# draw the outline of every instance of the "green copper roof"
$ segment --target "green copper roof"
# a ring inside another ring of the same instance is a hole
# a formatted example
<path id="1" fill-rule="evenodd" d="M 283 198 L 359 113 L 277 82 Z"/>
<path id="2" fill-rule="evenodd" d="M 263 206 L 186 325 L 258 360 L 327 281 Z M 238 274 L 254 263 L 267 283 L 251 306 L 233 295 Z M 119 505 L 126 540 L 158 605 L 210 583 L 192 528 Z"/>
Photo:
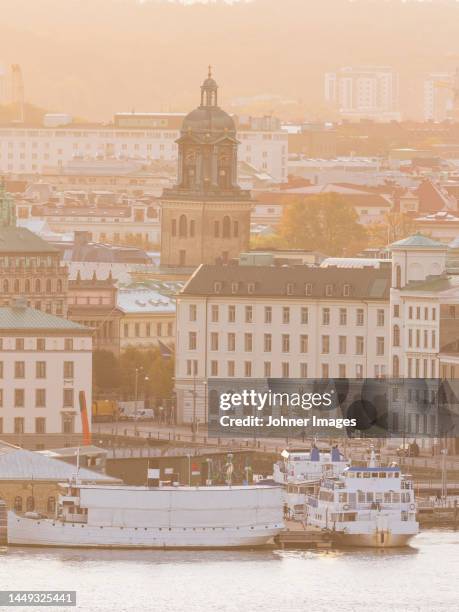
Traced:
<path id="1" fill-rule="evenodd" d="M 72 321 L 52 315 L 27 307 L 17 306 L 5 307 L 0 308 L 0 330 L 59 330 L 72 332 L 73 331 L 86 331 L 90 334 L 90 329 Z"/>
<path id="2" fill-rule="evenodd" d="M 14 253 L 20 255 L 54 253 L 58 253 L 57 249 L 35 234 L 26 228 L 11 226 L 0 226 L 0 253 Z"/>
<path id="3" fill-rule="evenodd" d="M 430 249 L 447 250 L 447 245 L 432 239 L 419 233 L 418 233 L 398 241 L 391 244 L 390 247 L 392 249 L 418 248 L 423 249 Z"/>

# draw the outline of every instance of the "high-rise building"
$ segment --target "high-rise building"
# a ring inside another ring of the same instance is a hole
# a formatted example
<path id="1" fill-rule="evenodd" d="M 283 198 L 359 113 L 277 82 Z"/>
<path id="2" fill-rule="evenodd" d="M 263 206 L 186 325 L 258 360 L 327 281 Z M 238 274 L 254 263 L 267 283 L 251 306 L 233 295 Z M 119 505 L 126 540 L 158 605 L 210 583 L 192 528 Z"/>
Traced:
<path id="1" fill-rule="evenodd" d="M 326 102 L 336 107 L 341 115 L 348 118 L 370 118 L 378 120 L 399 120 L 398 97 L 398 76 L 390 67 L 344 67 L 335 72 L 325 74 L 325 98 Z"/>
<path id="2" fill-rule="evenodd" d="M 217 92 L 218 86 L 210 74 L 201 87 L 201 104 L 184 118 L 180 137 L 177 142 L 179 147 L 177 184 L 171 189 L 164 190 L 161 202 L 161 266 L 195 267 L 203 263 L 226 262 L 248 249 L 250 232 L 250 214 L 252 203 L 250 192 L 240 188 L 237 183 L 237 154 L 238 144 L 235 125 L 231 116 L 218 106 Z"/>
<path id="3" fill-rule="evenodd" d="M 450 116 L 453 107 L 454 87 L 454 75 L 451 73 L 430 73 L 424 82 L 423 101 L 424 120 L 429 121 L 436 121 L 440 122 L 445 120 Z"/>

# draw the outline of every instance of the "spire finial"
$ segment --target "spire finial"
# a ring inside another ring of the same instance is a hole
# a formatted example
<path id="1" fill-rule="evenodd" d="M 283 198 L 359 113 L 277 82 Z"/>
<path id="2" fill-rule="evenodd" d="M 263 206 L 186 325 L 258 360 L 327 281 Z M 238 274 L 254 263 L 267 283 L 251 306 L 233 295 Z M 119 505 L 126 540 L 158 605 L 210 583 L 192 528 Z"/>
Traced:
<path id="1" fill-rule="evenodd" d="M 212 67 L 209 63 L 208 68 L 208 78 L 211 78 L 212 76 Z"/>

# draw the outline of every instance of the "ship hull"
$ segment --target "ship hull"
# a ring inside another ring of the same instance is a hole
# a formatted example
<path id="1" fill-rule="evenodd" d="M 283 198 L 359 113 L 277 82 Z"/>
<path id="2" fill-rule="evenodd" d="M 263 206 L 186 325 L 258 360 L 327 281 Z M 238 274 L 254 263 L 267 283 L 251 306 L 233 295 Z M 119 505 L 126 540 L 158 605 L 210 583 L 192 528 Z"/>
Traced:
<path id="1" fill-rule="evenodd" d="M 96 526 L 79 523 L 69 523 L 48 519 L 33 519 L 19 516 L 10 512 L 8 518 L 8 545 L 28 546 L 112 548 L 163 549 L 193 549 L 257 547 L 269 544 L 274 536 L 279 533 L 284 525 L 258 525 L 254 527 L 176 528 L 169 529 L 149 527 Z"/>
<path id="2" fill-rule="evenodd" d="M 333 542 L 338 546 L 361 547 L 384 548 L 394 548 L 407 546 L 412 538 L 416 534 L 395 534 L 388 531 L 383 532 L 376 532 L 369 534 L 353 534 L 332 532 Z"/>

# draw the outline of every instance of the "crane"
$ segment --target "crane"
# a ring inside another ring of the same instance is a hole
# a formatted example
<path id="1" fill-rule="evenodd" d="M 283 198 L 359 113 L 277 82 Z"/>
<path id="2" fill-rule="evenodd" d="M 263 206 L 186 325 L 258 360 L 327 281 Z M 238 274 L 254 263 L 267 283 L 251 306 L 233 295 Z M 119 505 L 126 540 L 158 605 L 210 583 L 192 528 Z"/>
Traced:
<path id="1" fill-rule="evenodd" d="M 455 72 L 451 80 L 447 81 L 437 81 L 434 83 L 435 87 L 439 87 L 446 88 L 452 91 L 453 95 L 452 103 L 451 118 L 455 121 L 459 121 L 459 67 L 457 67 Z"/>
<path id="2" fill-rule="evenodd" d="M 17 106 L 17 121 L 23 123 L 24 121 L 24 87 L 21 66 L 18 64 L 13 64 L 11 67 L 12 89 L 12 101 L 16 108 Z"/>

